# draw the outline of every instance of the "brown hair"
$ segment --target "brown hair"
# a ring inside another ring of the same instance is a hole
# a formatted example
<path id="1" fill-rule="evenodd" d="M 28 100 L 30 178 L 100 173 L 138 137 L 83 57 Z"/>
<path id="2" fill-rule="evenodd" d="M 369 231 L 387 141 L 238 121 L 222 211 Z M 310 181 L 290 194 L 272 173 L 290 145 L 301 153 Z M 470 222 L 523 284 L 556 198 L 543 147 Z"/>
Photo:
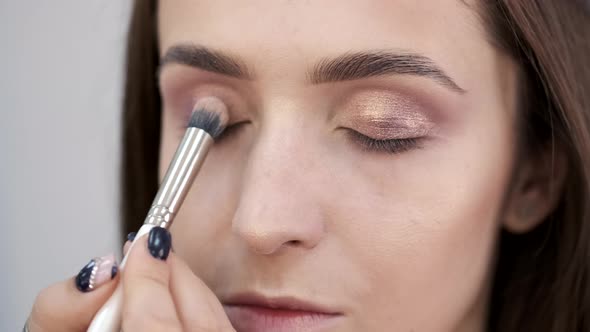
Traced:
<path id="1" fill-rule="evenodd" d="M 543 332 L 590 331 L 590 94 L 586 92 L 590 85 L 590 67 L 587 60 L 590 55 L 590 16 L 587 2 L 580 0 L 503 0 L 484 0 L 478 7 L 493 43 L 502 51 L 510 55 L 520 64 L 522 75 L 521 90 L 522 142 L 532 149 L 541 148 L 562 149 L 567 155 L 569 168 L 566 182 L 559 206 L 540 226 L 525 234 L 516 235 L 505 232 L 501 233 L 490 306 L 488 330 L 506 332 L 529 331 Z M 159 60 L 158 51 L 156 12 L 157 8 L 156 0 L 137 0 L 134 6 L 129 33 L 124 101 L 122 167 L 122 206 L 123 229 L 125 233 L 139 228 L 157 190 L 161 107 L 156 75 Z"/>
<path id="2" fill-rule="evenodd" d="M 590 85 L 590 66 L 587 59 L 590 54 L 590 10 L 584 2 L 573 0 L 554 1 L 550 0 L 520 1 L 483 1 L 480 10 L 494 43 L 518 62 L 521 68 L 521 143 L 534 152 L 544 149 L 559 149 L 568 156 L 568 173 L 563 193 L 559 205 L 541 225 L 527 234 L 515 235 L 503 231 L 501 236 L 490 310 L 489 325 L 491 331 L 590 331 L 590 106 L 590 95 L 586 91 Z"/>

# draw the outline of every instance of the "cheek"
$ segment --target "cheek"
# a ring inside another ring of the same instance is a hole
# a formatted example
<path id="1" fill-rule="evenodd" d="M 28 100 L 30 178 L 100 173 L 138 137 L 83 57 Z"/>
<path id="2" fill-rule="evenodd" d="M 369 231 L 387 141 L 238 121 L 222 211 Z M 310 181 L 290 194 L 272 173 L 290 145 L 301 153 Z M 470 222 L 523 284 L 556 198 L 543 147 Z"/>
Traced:
<path id="1" fill-rule="evenodd" d="M 242 180 L 243 168 L 245 164 L 248 151 L 247 146 L 234 144 L 234 146 L 214 146 L 209 152 L 206 159 L 187 196 L 170 230 L 173 236 L 174 250 L 189 264 L 196 274 L 205 280 L 215 280 L 214 274 L 214 264 L 211 264 L 213 247 L 222 252 L 223 243 L 231 243 L 227 240 L 232 236 L 231 227 L 231 222 L 236 209 L 239 190 Z M 179 132 L 174 124 L 175 120 L 166 121 L 166 115 L 164 115 L 161 148 L 159 177 L 162 179 L 179 142 Z"/>
<path id="2" fill-rule="evenodd" d="M 423 149 L 403 155 L 393 156 L 387 168 L 382 162 L 363 162 L 363 172 L 351 172 L 341 191 L 355 187 L 354 194 L 342 198 L 332 209 L 332 217 L 338 225 L 334 227 L 346 255 L 358 263 L 356 270 L 369 285 L 364 296 L 368 308 L 388 308 L 382 312 L 384 320 L 391 316 L 391 302 L 395 300 L 395 317 L 407 317 L 409 321 L 418 322 L 425 313 L 432 318 L 423 324 L 440 324 L 415 327 L 419 330 L 437 331 L 473 306 L 486 282 L 497 233 L 502 205 L 512 168 L 514 139 L 511 128 L 509 115 L 496 111 L 490 116 L 487 110 L 480 115 L 469 117 L 461 127 L 468 128 Z"/>
<path id="3" fill-rule="evenodd" d="M 358 303 L 358 317 L 368 317 L 377 322 L 391 321 L 391 317 L 404 317 L 393 330 L 415 330 L 437 331 L 470 308 L 487 277 L 498 226 L 499 211 L 511 171 L 513 138 L 508 115 L 492 109 L 475 111 L 448 137 L 439 139 L 423 149 L 388 157 L 343 152 L 323 142 L 315 142 L 313 152 L 305 155 L 321 166 L 307 169 L 304 179 L 308 185 L 308 191 L 325 216 L 327 249 L 317 255 L 334 267 L 344 267 L 337 272 L 346 274 L 352 298 Z M 242 187 L 244 169 L 251 147 L 236 145 L 236 150 L 216 149 L 211 151 L 172 228 L 175 249 L 202 279 L 213 285 L 226 273 L 220 272 L 218 261 L 231 261 L 231 224 Z M 169 128 L 164 118 L 160 169 L 165 171 L 178 143 L 179 135 L 173 126 Z M 300 203 L 310 199 L 304 197 L 292 197 Z M 432 318 L 420 326 L 425 314 Z M 211 248 L 215 248 L 216 256 L 211 255 Z M 233 246 L 234 258 L 239 256 Z"/>

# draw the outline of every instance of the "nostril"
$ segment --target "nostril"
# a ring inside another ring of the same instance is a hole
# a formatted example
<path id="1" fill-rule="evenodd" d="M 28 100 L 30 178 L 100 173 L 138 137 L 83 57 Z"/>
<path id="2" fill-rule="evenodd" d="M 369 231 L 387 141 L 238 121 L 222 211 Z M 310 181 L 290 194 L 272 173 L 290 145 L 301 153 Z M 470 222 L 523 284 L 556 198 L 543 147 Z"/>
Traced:
<path id="1" fill-rule="evenodd" d="M 291 246 L 299 246 L 301 245 L 301 241 L 299 240 L 292 240 L 287 242 L 284 244 Z"/>

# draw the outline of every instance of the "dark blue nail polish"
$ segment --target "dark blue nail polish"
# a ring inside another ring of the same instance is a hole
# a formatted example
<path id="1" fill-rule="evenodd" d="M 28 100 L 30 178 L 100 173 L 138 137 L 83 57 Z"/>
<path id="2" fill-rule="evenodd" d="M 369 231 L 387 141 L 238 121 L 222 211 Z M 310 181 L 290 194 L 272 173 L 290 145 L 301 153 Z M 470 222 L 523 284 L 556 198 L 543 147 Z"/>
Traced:
<path id="1" fill-rule="evenodd" d="M 113 265 L 111 271 L 111 279 L 115 279 L 114 278 L 118 272 L 118 267 L 117 265 Z"/>
<path id="2" fill-rule="evenodd" d="M 75 282 L 77 289 L 83 292 L 89 292 L 95 289 L 101 285 L 113 279 L 118 272 L 118 268 L 116 263 L 116 259 L 113 254 L 95 258 L 94 258 L 85 266 L 81 270 L 75 278 Z"/>
<path id="3" fill-rule="evenodd" d="M 135 232 L 130 232 L 127 236 L 127 241 L 133 242 L 135 238 L 137 233 Z"/>
<path id="4" fill-rule="evenodd" d="M 93 258 L 89 263 L 82 268 L 78 274 L 75 279 L 75 282 L 77 289 L 83 292 L 87 292 L 91 290 L 90 285 L 90 281 L 92 273 L 93 270 L 96 265 L 96 262 Z"/>
<path id="5" fill-rule="evenodd" d="M 148 249 L 151 255 L 155 258 L 162 260 L 166 260 L 169 254 L 171 247 L 171 236 L 168 230 L 164 228 L 160 227 L 155 227 L 150 230 L 148 238 Z"/>

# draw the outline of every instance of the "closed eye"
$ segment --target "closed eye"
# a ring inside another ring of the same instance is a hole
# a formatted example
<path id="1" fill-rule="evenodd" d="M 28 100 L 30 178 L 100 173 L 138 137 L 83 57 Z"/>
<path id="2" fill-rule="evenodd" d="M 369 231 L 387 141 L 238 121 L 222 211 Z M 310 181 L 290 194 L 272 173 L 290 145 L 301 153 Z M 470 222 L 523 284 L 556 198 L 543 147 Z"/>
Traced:
<path id="1" fill-rule="evenodd" d="M 420 144 L 423 137 L 417 137 L 393 139 L 375 139 L 360 133 L 350 128 L 346 128 L 348 137 L 352 140 L 354 144 L 358 145 L 363 151 L 370 152 L 384 153 L 397 154 L 420 148 Z"/>
<path id="2" fill-rule="evenodd" d="M 244 125 L 248 124 L 250 123 L 249 119 L 244 121 L 236 122 L 227 126 L 221 135 L 217 137 L 216 142 L 218 142 L 226 140 L 235 135 L 240 128 Z"/>

